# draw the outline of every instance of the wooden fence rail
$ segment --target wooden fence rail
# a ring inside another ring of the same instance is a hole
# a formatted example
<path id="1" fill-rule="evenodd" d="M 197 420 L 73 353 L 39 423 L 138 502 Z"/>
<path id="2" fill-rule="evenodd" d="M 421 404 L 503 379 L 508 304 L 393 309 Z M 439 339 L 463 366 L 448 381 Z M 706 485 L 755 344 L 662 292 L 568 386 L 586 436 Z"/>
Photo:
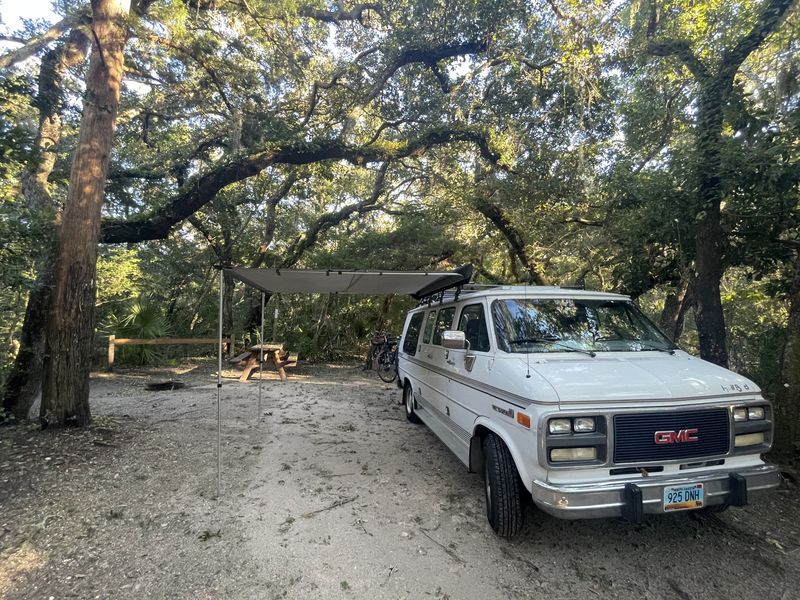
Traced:
<path id="1" fill-rule="evenodd" d="M 108 339 L 108 370 L 113 371 L 115 359 L 115 347 L 119 345 L 193 345 L 216 344 L 219 342 L 218 338 L 117 338 L 112 334 Z M 222 339 L 223 344 L 228 344 L 228 352 L 231 352 L 235 341 L 234 337 Z"/>

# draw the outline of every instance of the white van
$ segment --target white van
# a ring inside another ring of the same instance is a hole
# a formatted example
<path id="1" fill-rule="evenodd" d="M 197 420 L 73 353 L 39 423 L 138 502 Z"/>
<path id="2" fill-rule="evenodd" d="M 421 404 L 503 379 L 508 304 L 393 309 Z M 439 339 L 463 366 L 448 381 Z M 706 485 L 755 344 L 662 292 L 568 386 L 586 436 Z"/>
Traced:
<path id="1" fill-rule="evenodd" d="M 623 295 L 551 287 L 473 286 L 449 295 L 442 293 L 408 312 L 400 344 L 398 371 L 408 421 L 425 423 L 472 472 L 484 471 L 487 517 L 495 533 L 510 537 L 523 525 L 523 487 L 539 509 L 561 518 L 623 517 L 637 522 L 646 513 L 668 513 L 687 510 L 717 511 L 746 504 L 750 495 L 779 486 L 779 470 L 761 460 L 773 440 L 772 408 L 751 380 L 690 355 L 675 346 Z"/>

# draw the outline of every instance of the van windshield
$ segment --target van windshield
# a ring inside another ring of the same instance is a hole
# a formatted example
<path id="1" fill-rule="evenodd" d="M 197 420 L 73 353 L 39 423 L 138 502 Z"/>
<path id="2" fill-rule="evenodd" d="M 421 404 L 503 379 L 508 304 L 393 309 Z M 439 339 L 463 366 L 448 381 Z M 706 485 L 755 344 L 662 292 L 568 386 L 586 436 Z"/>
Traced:
<path id="1" fill-rule="evenodd" d="M 613 300 L 549 299 L 505 299 L 494 301 L 492 305 L 493 320 L 499 348 L 510 353 L 547 352 L 620 352 L 659 351 L 672 353 L 677 347 L 667 338 L 630 302 Z"/>

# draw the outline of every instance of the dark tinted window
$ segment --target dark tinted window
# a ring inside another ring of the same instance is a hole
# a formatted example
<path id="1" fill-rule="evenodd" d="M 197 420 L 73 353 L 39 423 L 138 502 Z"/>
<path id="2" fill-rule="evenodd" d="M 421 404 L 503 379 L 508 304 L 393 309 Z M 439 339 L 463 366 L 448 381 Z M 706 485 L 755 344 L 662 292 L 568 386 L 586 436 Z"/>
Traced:
<path id="1" fill-rule="evenodd" d="M 468 305 L 462 309 L 461 315 L 459 321 L 458 329 L 464 332 L 472 350 L 476 351 L 487 352 L 490 350 L 490 342 L 484 312 L 483 304 Z"/>
<path id="2" fill-rule="evenodd" d="M 450 329 L 451 328 L 455 312 L 455 307 L 452 307 L 439 310 L 438 317 L 436 321 L 436 325 L 433 337 L 432 344 L 439 345 L 441 344 L 441 336 L 443 331 Z"/>
<path id="3" fill-rule="evenodd" d="M 427 344 L 431 343 L 432 334 L 435 323 L 436 311 L 429 311 L 428 316 L 425 327 L 425 332 L 423 338 L 423 343 Z"/>
<path id="4" fill-rule="evenodd" d="M 422 322 L 425 314 L 421 312 L 413 315 L 410 320 L 409 324 L 407 328 L 403 342 L 403 351 L 412 356 L 416 354 L 417 344 L 421 329 Z"/>

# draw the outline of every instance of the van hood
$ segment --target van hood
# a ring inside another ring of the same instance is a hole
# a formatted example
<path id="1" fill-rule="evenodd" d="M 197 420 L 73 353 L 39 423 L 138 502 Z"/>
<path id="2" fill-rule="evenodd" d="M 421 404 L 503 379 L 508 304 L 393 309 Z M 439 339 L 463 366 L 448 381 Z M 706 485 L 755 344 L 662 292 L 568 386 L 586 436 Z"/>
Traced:
<path id="1" fill-rule="evenodd" d="M 616 353 L 605 356 L 598 353 L 596 357 L 562 356 L 531 362 L 530 368 L 537 373 L 551 385 L 562 404 L 611 401 L 686 400 L 709 397 L 759 393 L 760 389 L 755 383 L 733 372 L 680 351 L 673 355 L 662 353 Z"/>

